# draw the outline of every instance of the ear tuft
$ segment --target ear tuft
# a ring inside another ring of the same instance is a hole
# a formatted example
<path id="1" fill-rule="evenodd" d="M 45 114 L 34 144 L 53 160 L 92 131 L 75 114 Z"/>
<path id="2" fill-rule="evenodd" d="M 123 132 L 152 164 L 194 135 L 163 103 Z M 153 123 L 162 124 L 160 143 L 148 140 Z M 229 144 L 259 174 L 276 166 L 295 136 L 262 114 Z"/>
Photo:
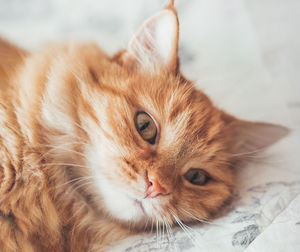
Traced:
<path id="1" fill-rule="evenodd" d="M 144 70 L 152 70 L 163 69 L 169 71 L 175 71 L 177 66 L 178 34 L 179 32 L 177 15 L 174 9 L 168 8 L 170 9 L 165 9 L 155 14 L 145 21 L 135 36 L 130 41 L 127 51 L 122 56 L 123 64 L 129 65 L 129 67 L 133 67 Z"/>

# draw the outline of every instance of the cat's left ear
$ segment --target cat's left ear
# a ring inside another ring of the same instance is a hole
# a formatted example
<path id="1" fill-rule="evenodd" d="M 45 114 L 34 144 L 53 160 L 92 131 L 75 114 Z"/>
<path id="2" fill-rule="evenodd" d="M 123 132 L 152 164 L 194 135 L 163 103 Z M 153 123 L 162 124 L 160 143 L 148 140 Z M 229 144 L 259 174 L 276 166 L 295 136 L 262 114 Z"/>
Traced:
<path id="1" fill-rule="evenodd" d="M 236 120 L 230 124 L 227 132 L 230 138 L 229 142 L 231 151 L 234 154 L 236 154 L 240 157 L 246 156 L 250 154 L 254 155 L 272 145 L 281 139 L 289 134 L 290 130 L 283 126 L 274 124 L 258 122 L 251 122 L 239 120 Z"/>
<path id="2" fill-rule="evenodd" d="M 166 9 L 162 10 L 155 14 L 145 21 L 138 31 L 133 37 L 129 43 L 127 50 L 121 55 L 121 59 L 122 63 L 129 67 L 144 71 L 161 70 L 176 73 L 178 65 L 178 47 L 179 25 L 176 11 L 173 6 L 169 5 Z"/>

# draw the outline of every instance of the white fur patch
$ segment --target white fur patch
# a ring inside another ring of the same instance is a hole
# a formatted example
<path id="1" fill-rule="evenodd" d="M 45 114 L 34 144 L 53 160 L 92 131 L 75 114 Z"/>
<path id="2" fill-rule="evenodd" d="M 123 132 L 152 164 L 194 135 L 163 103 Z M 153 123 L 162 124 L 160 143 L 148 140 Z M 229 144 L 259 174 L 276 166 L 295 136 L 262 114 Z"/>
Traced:
<path id="1" fill-rule="evenodd" d="M 144 219 L 145 215 L 142 209 L 135 201 L 135 200 L 126 195 L 122 189 L 115 186 L 110 183 L 104 178 L 96 182 L 100 190 L 103 197 L 104 203 L 106 207 L 110 212 L 113 216 L 124 221 L 131 221 L 138 222 Z"/>

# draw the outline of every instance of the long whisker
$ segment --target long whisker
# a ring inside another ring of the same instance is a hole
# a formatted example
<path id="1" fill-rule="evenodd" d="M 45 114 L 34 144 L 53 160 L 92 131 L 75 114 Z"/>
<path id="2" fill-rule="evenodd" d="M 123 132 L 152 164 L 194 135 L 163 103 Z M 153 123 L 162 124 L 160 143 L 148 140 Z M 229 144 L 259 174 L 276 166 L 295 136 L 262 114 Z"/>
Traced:
<path id="1" fill-rule="evenodd" d="M 196 217 L 187 211 L 183 209 L 180 210 L 183 211 L 188 214 L 193 218 L 199 221 L 200 222 L 205 222 L 203 223 L 208 224 L 224 228 L 227 228 L 227 230 L 231 230 L 229 228 L 229 226 L 223 225 L 221 225 L 217 223 L 209 222 L 210 221 L 200 219 Z M 231 232 L 227 233 L 227 234 L 216 237 L 216 238 L 220 239 L 224 237 L 228 237 L 230 234 L 231 236 Z M 212 244 L 216 241 L 205 241 L 206 246 L 208 244 Z M 182 224 L 186 226 L 188 225 Z"/>
<path id="2" fill-rule="evenodd" d="M 165 234 L 164 236 L 165 230 L 165 223 L 163 219 L 162 233 L 162 240 L 164 240 Z"/>
<path id="3" fill-rule="evenodd" d="M 52 147 L 53 148 L 48 151 L 49 152 L 44 153 L 40 159 L 41 160 L 42 160 L 44 156 L 45 156 L 52 151 L 57 150 L 64 150 L 64 151 L 73 153 L 77 154 L 81 156 L 86 160 L 90 162 L 89 163 L 94 165 L 97 166 L 99 165 L 93 162 L 91 161 L 93 160 L 88 159 L 88 157 L 82 153 L 71 149 L 65 148 L 63 148 L 59 146 L 47 145 L 44 146 Z M 79 164 L 70 163 L 69 165 L 72 166 L 82 167 L 85 168 L 89 169 L 91 167 L 81 165 Z M 59 165 L 59 164 L 60 163 L 56 164 Z M 65 164 L 68 165 L 67 163 Z"/>
<path id="4" fill-rule="evenodd" d="M 185 234 L 186 232 L 186 234 L 193 243 L 194 243 L 193 237 L 192 237 L 188 231 L 184 228 L 179 220 L 173 215 L 173 216 L 175 220 L 179 226 L 184 232 Z"/>
<path id="5" fill-rule="evenodd" d="M 245 152 L 234 154 L 233 154 L 230 156 L 237 157 L 241 156 L 252 157 L 258 157 L 254 154 L 258 154 L 264 151 L 266 149 L 264 148 L 260 148 L 252 151 L 246 152 Z M 252 155 L 253 154 L 255 155 Z"/>
<path id="6" fill-rule="evenodd" d="M 170 236 L 167 224 L 167 221 L 165 217 L 163 217 L 163 221 L 166 227 L 166 234 L 168 242 L 170 242 Z"/>
<path id="7" fill-rule="evenodd" d="M 173 242 L 172 244 L 174 245 L 175 251 L 179 251 L 179 249 L 176 243 L 176 238 L 174 233 L 171 227 L 169 222 L 171 222 L 170 218 L 168 217 L 165 218 L 166 222 L 166 226 L 169 232 L 170 236 L 171 237 L 173 238 Z"/>
<path id="8" fill-rule="evenodd" d="M 185 210 L 185 209 L 181 209 L 179 210 L 187 214 L 192 218 L 202 223 L 208 224 L 216 226 L 223 227 L 223 228 L 227 226 L 224 225 L 221 225 L 217 223 L 208 221 L 209 220 L 204 219 L 200 219 L 195 216 L 191 213 Z"/>
<path id="9" fill-rule="evenodd" d="M 197 240 L 195 239 L 193 234 L 192 234 L 190 230 L 194 231 L 193 230 L 193 229 L 188 226 L 181 221 L 171 209 L 168 209 L 171 211 L 172 215 L 177 223 L 190 239 L 194 245 L 198 246 L 199 248 L 201 247 Z"/>
<path id="10" fill-rule="evenodd" d="M 73 145 L 89 145 L 89 143 L 84 141 L 80 138 L 80 141 L 69 141 L 62 143 L 58 145 L 57 145 L 55 146 L 60 146 Z M 39 144 L 39 146 L 51 146 L 49 147 L 53 146 L 55 147 L 54 145 L 46 144 Z"/>
<path id="11" fill-rule="evenodd" d="M 70 180 L 62 184 L 55 186 L 53 189 L 55 188 L 56 189 L 68 184 L 72 184 L 71 183 L 74 185 L 83 181 L 93 178 L 92 176 L 88 176 L 86 177 L 81 177 Z M 73 183 L 74 182 L 76 183 Z"/>
<path id="12" fill-rule="evenodd" d="M 52 148 L 52 149 L 49 150 L 45 152 L 41 155 L 40 156 L 33 165 L 39 165 L 37 164 L 46 157 L 48 153 L 52 153 L 51 152 L 58 149 L 59 150 L 61 149 L 67 152 L 75 153 L 82 156 L 86 159 L 88 158 L 83 154 L 74 150 L 63 148 L 59 146 L 56 146 L 44 144 L 39 146 L 44 146 Z M 68 144 L 65 144 L 62 146 L 66 145 Z"/>
<path id="13" fill-rule="evenodd" d="M 154 220 L 152 218 L 151 225 L 151 233 L 153 233 L 153 222 Z"/>
<path id="14" fill-rule="evenodd" d="M 77 154 L 85 158 L 86 159 L 87 159 L 86 155 L 83 154 L 83 153 L 70 149 L 61 147 L 61 146 L 45 145 L 47 147 L 51 147 L 52 149 L 48 151 L 50 152 L 56 150 L 61 150 L 68 151 L 68 152 Z"/>
<path id="15" fill-rule="evenodd" d="M 79 189 L 80 188 L 84 186 L 86 186 L 92 184 L 92 182 L 90 181 L 87 182 L 79 185 L 80 186 L 74 187 L 75 188 L 73 189 L 78 191 Z"/>
<path id="16" fill-rule="evenodd" d="M 158 220 L 156 217 L 156 243 L 158 249 Z"/>
<path id="17" fill-rule="evenodd" d="M 148 216 L 147 220 L 144 227 L 144 232 L 146 230 L 148 222 L 149 222 L 150 217 Z"/>
<path id="18" fill-rule="evenodd" d="M 66 166 L 79 167 L 84 168 L 88 168 L 90 167 L 74 163 L 56 163 L 52 162 L 54 163 L 46 163 L 43 165 L 47 165 L 62 166 Z"/>

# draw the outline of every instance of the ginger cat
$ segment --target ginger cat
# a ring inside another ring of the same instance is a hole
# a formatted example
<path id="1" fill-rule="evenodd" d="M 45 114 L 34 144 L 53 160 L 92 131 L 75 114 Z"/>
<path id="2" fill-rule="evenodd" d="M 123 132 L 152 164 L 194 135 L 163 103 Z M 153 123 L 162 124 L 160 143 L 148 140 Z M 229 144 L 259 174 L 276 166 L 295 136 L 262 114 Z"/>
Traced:
<path id="1" fill-rule="evenodd" d="M 285 135 L 288 131 L 283 127 L 265 123 L 257 123 L 240 120 L 215 107 L 209 98 L 180 73 L 177 51 L 179 31 L 176 11 L 171 2 L 167 7 L 150 17 L 131 40 L 127 49 L 110 58 L 95 44 L 52 45 L 35 52 L 27 52 L 3 40 L 0 41 L 0 248 L 2 252 L 18 251 L 103 251 L 108 244 L 147 227 L 156 222 L 160 225 L 174 225 L 178 217 L 182 222 L 211 218 L 231 196 L 235 183 L 235 163 L 251 152 L 267 147 Z"/>

